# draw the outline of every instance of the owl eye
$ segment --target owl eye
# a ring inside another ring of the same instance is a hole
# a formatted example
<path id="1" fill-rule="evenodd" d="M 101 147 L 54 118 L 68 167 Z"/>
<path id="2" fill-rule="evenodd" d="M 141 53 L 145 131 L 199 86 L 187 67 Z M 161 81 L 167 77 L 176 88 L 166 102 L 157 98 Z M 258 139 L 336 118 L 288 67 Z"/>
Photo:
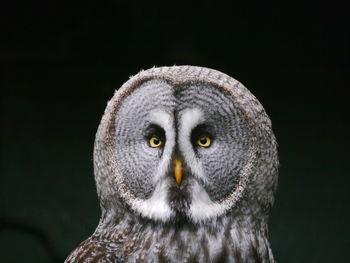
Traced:
<path id="1" fill-rule="evenodd" d="M 212 139 L 207 135 L 202 135 L 198 137 L 197 141 L 197 145 L 203 147 L 209 147 L 211 145 Z"/>
<path id="2" fill-rule="evenodd" d="M 154 135 L 150 137 L 149 140 L 149 146 L 154 148 L 159 147 L 163 145 L 163 142 L 158 136 Z"/>

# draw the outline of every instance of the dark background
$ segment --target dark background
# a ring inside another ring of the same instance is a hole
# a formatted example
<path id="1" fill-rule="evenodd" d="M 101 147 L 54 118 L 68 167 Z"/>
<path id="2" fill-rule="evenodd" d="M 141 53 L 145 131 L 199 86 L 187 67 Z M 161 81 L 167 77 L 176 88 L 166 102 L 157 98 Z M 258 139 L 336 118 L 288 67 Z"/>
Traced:
<path id="1" fill-rule="evenodd" d="M 94 184 L 92 159 L 94 136 L 107 102 L 129 76 L 153 66 L 190 64 L 215 68 L 238 79 L 256 95 L 272 119 L 274 130 L 278 140 L 281 165 L 278 191 L 270 222 L 270 239 L 277 262 L 350 262 L 349 247 L 350 222 L 349 199 L 349 91 L 349 25 L 346 20 L 347 11 L 343 2 L 316 3 L 304 2 L 269 3 L 263 0 L 257 3 L 214 2 L 182 3 L 172 1 L 172 5 L 161 2 L 152 4 L 148 1 L 86 1 L 61 2 L 16 4 L 0 8 L 1 31 L 0 54 L 2 68 L 1 87 L 1 161 L 0 194 L 0 244 L 1 262 L 62 262 L 69 252 L 93 232 L 98 222 L 100 212 Z"/>

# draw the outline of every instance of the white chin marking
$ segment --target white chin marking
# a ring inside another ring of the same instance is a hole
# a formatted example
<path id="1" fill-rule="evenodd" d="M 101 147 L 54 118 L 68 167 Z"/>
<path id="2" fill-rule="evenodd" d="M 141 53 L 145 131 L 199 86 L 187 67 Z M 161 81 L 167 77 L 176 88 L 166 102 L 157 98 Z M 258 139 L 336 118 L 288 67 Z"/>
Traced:
<path id="1" fill-rule="evenodd" d="M 162 183 L 158 184 L 150 198 L 146 200 L 136 199 L 132 201 L 132 209 L 140 213 L 143 217 L 155 220 L 166 221 L 173 215 L 173 213 L 168 204 L 167 197 L 167 193 L 169 189 L 167 184 L 164 180 Z"/>
<path id="2" fill-rule="evenodd" d="M 208 219 L 217 217 L 221 215 L 225 212 L 227 207 L 224 203 L 220 204 L 218 203 L 214 203 L 210 198 L 204 188 L 200 185 L 199 185 L 197 181 L 193 180 L 191 188 L 191 197 L 192 199 L 189 212 L 189 215 L 194 222 L 199 222 Z"/>

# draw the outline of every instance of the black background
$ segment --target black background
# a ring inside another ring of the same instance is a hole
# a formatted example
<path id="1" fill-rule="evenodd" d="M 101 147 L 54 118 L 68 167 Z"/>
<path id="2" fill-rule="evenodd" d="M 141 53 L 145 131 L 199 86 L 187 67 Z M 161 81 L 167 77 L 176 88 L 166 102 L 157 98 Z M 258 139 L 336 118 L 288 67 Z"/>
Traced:
<path id="1" fill-rule="evenodd" d="M 343 2 L 313 3 L 305 1 L 300 3 L 236 2 L 197 2 L 103 1 L 87 1 L 61 2 L 14 4 L 0 9 L 1 29 L 0 58 L 2 63 L 1 92 L 1 166 L 0 189 L 0 240 L 1 262 L 62 262 L 69 252 L 94 231 L 99 219 L 99 206 L 94 185 L 92 159 L 94 136 L 107 102 L 129 76 L 153 66 L 190 64 L 215 68 L 239 80 L 255 94 L 270 115 L 278 142 L 281 163 L 279 185 L 270 221 L 270 239 L 277 262 L 349 262 L 350 213 L 349 208 L 349 110 L 349 25 L 346 20 L 347 10 Z"/>

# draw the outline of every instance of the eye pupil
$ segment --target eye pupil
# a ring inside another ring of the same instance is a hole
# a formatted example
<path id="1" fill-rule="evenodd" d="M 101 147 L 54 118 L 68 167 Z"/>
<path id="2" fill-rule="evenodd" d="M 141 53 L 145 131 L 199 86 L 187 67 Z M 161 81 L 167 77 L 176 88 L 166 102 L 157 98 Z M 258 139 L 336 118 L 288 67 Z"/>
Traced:
<path id="1" fill-rule="evenodd" d="M 204 145 L 207 143 L 207 138 L 205 137 L 201 137 L 200 139 L 200 143 Z"/>
<path id="2" fill-rule="evenodd" d="M 153 142 L 155 145 L 159 145 L 160 143 L 160 142 L 159 138 L 155 138 L 154 137 Z"/>

